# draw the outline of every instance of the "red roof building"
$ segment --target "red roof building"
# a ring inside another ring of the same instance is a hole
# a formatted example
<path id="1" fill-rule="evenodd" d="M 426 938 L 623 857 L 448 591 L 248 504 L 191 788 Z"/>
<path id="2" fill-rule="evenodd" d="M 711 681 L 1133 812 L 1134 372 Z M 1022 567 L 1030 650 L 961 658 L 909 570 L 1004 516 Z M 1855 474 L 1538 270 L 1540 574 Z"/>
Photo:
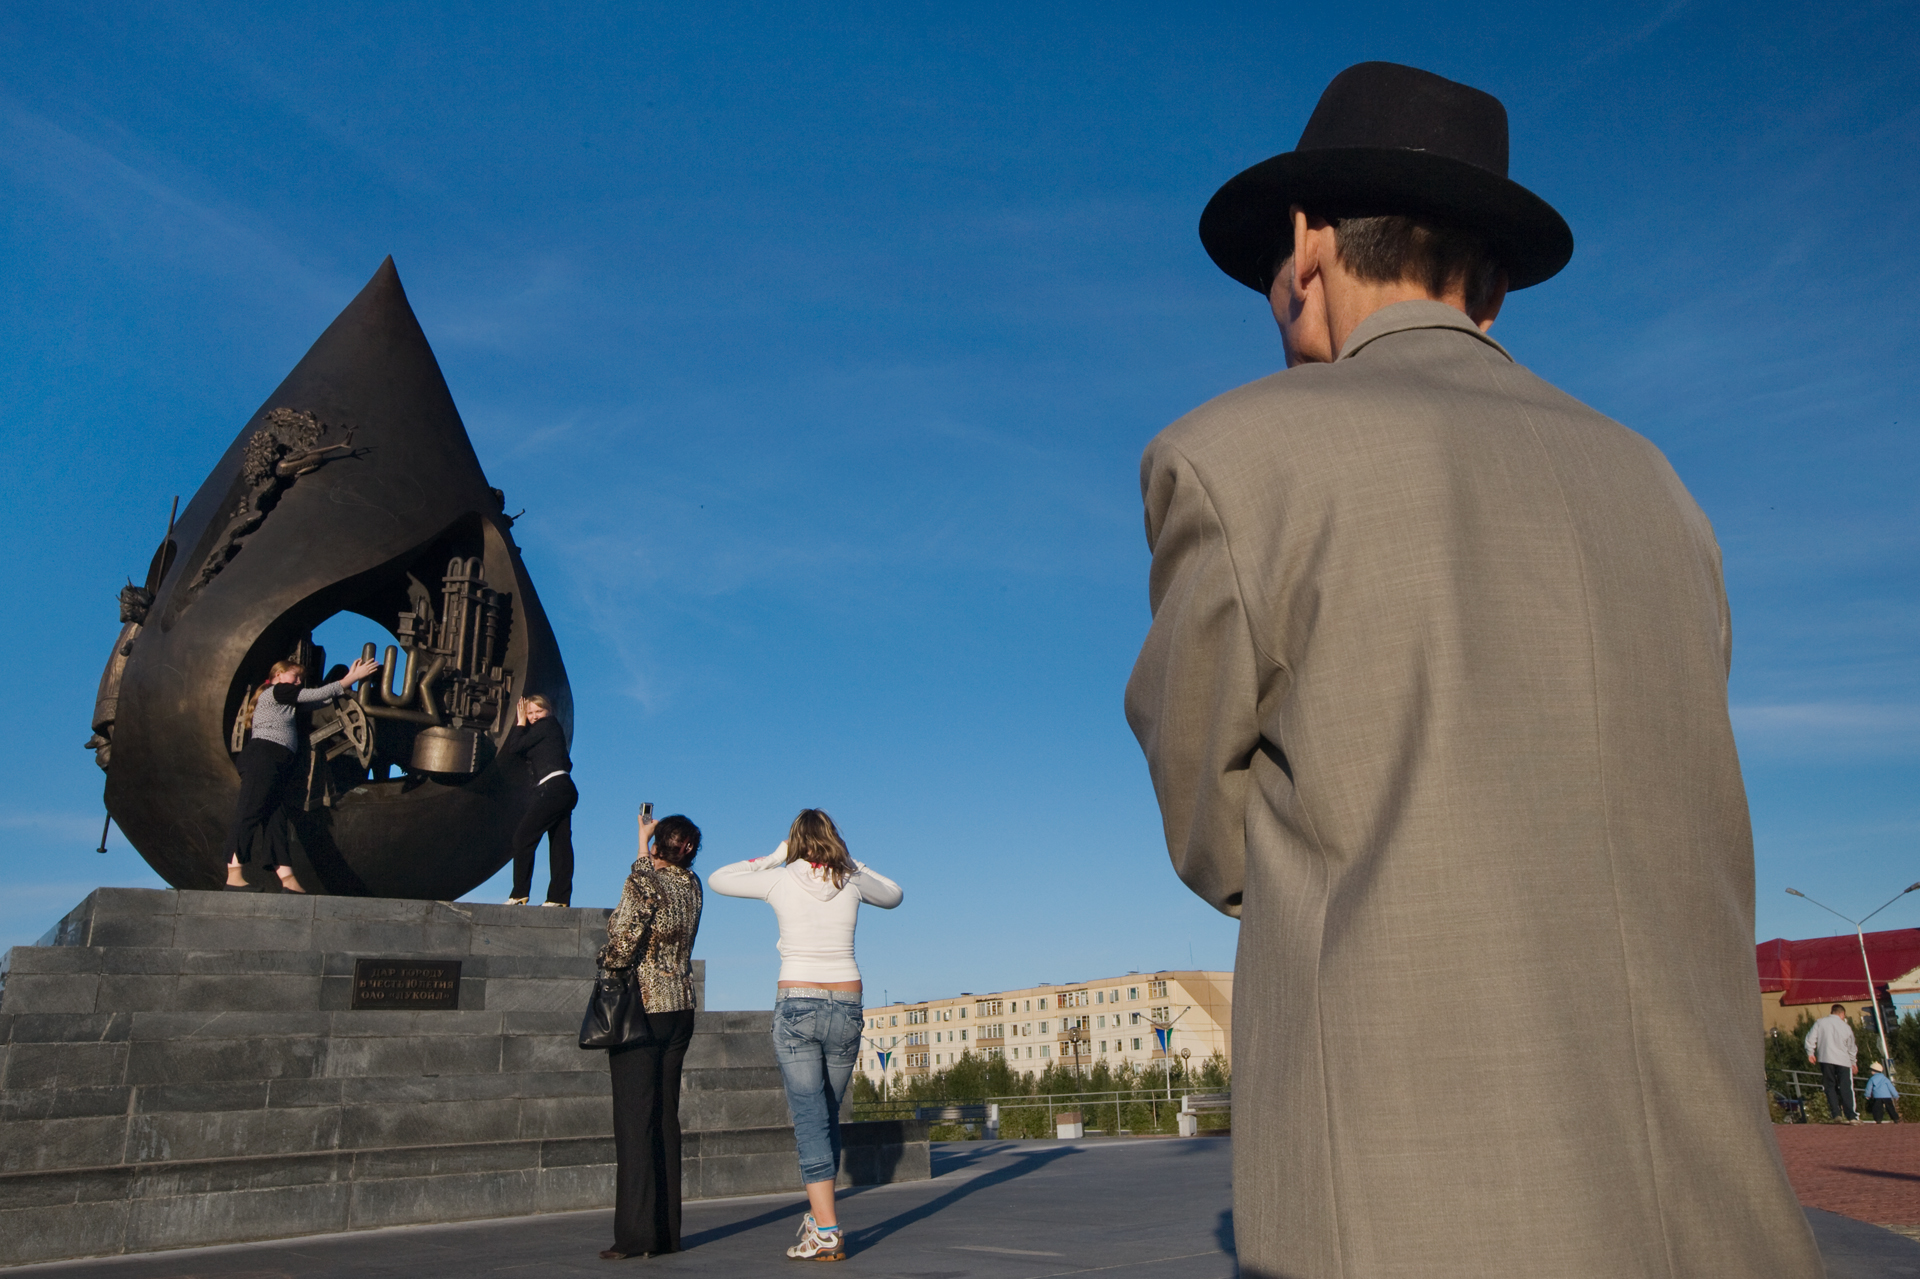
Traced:
<path id="1" fill-rule="evenodd" d="M 1801 940 L 1773 939 L 1756 945 L 1756 959 L 1766 1029 L 1792 1029 L 1804 1013 L 1822 1016 L 1833 1003 L 1846 1004 L 1849 1018 L 1856 1018 L 1870 1000 L 1859 939 L 1849 934 Z M 1865 933 L 1864 941 L 1874 983 L 1900 994 L 1920 990 L 1920 929 L 1910 928 Z"/>

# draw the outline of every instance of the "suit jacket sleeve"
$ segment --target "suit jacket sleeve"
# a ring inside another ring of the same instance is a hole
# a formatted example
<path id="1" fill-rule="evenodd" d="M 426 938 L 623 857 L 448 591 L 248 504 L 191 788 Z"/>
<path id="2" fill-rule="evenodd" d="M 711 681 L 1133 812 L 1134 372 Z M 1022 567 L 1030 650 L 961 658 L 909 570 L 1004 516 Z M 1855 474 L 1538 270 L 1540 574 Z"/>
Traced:
<path id="1" fill-rule="evenodd" d="M 1225 914 L 1239 917 L 1245 882 L 1246 852 L 1245 824 L 1252 757 L 1259 745 L 1258 708 L 1260 659 L 1251 635 L 1225 530 L 1212 500 L 1190 461 L 1172 446 L 1157 440 L 1143 457 L 1142 478 L 1148 540 L 1153 559 L 1149 584 L 1153 621 L 1127 687 L 1127 717 L 1145 754 L 1161 810 L 1166 842 L 1177 873 L 1193 891 Z"/>

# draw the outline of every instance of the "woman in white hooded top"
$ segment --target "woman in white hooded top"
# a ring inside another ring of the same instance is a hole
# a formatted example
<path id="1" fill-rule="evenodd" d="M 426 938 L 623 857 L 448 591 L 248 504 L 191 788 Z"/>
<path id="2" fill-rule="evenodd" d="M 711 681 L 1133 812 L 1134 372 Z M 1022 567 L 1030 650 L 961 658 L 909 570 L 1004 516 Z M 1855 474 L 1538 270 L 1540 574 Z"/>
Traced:
<path id="1" fill-rule="evenodd" d="M 773 1026 L 774 1044 L 794 1124 L 800 1166 L 811 1209 L 801 1224 L 801 1242 L 787 1251 L 796 1259 L 838 1261 L 846 1255 L 833 1200 L 841 1146 L 838 1115 L 859 1051 L 864 1025 L 860 974 L 854 955 L 855 920 L 862 902 L 885 909 L 896 907 L 904 895 L 895 883 L 853 859 L 831 818 L 821 810 L 807 809 L 796 817 L 785 840 L 767 857 L 733 863 L 713 871 L 708 882 L 713 893 L 766 900 L 774 908 L 780 929 L 778 949 L 782 958 Z"/>

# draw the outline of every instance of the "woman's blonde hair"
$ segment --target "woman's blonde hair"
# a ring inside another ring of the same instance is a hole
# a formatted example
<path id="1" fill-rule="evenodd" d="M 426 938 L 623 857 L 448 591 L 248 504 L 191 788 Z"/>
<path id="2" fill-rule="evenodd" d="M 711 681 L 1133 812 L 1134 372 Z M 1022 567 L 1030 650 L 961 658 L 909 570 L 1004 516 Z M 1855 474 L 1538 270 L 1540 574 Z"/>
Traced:
<path id="1" fill-rule="evenodd" d="M 787 840 L 787 864 L 802 861 L 827 869 L 836 887 L 842 887 L 855 871 L 855 865 L 841 834 L 828 814 L 819 809 L 806 809 L 801 811 L 791 824 Z"/>
<path id="2" fill-rule="evenodd" d="M 522 701 L 530 706 L 538 707 L 549 714 L 553 714 L 553 705 L 545 695 L 537 694 L 530 694 L 522 697 Z"/>
<path id="3" fill-rule="evenodd" d="M 301 662 L 292 660 L 283 660 L 275 663 L 260 687 L 264 688 L 284 674 L 295 672 L 304 673 L 304 667 Z"/>

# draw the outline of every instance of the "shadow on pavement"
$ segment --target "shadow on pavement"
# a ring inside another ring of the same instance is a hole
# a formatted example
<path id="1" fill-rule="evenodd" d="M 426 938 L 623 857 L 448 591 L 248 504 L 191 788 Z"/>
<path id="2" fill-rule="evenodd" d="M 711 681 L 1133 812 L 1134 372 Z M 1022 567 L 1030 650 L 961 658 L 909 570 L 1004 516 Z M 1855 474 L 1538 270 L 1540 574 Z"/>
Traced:
<path id="1" fill-rule="evenodd" d="M 1224 1254 L 1237 1257 L 1237 1248 L 1235 1240 L 1232 1211 L 1228 1208 L 1220 1211 L 1214 1233 L 1217 1245 Z"/>
<path id="2" fill-rule="evenodd" d="M 986 1158 L 1013 1148 L 1010 1143 L 985 1140 L 967 1143 L 963 1148 L 956 1149 L 957 1143 L 933 1143 L 931 1156 L 932 1174 L 935 1179 L 950 1173 L 963 1170 Z"/>
<path id="3" fill-rule="evenodd" d="M 1030 1174 L 1076 1152 L 1071 1146 L 1053 1150 L 1015 1152 L 1017 1162 L 1005 1168 L 980 1175 L 929 1201 L 870 1227 L 847 1234 L 850 1248 L 864 1250 L 877 1244 L 896 1232 L 934 1216 L 973 1194 Z"/>
<path id="4" fill-rule="evenodd" d="M 1920 1182 L 1920 1174 L 1873 1168 L 1853 1166 L 1836 1166 L 1835 1170 L 1838 1171 L 1879 1178 Z"/>
<path id="5" fill-rule="evenodd" d="M 706 1244 L 711 1244 L 735 1235 L 786 1219 L 798 1223 L 798 1215 L 806 1211 L 806 1200 L 802 1196 L 755 1216 L 727 1223 L 721 1226 L 681 1236 L 681 1251 L 685 1252 Z M 836 1197 L 842 1201 L 854 1192 L 844 1192 Z"/>

